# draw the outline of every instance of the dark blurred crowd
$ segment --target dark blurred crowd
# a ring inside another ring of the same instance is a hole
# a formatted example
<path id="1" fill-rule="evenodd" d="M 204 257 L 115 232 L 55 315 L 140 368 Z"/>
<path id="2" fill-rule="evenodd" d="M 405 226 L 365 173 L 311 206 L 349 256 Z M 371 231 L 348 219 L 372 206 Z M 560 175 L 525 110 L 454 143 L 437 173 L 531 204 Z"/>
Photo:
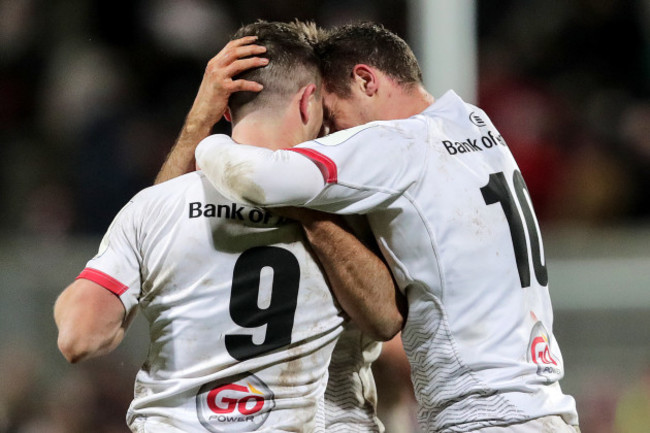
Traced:
<path id="1" fill-rule="evenodd" d="M 69 0 L 0 0 L 0 138 L 2 232 L 20 230 L 45 234 L 103 233 L 118 208 L 134 193 L 152 182 L 190 107 L 206 63 L 239 25 L 260 18 L 272 20 L 312 19 L 324 27 L 362 19 L 376 20 L 408 40 L 408 0 L 255 1 L 175 0 L 103 1 Z M 646 0 L 574 0 L 566 2 L 485 0 L 477 1 L 479 46 L 479 104 L 488 112 L 517 157 L 542 220 L 587 223 L 616 223 L 649 218 L 650 112 L 650 6 Z M 219 124 L 215 131 L 228 131 L 227 125 Z"/>
<path id="2" fill-rule="evenodd" d="M 63 370 L 57 368 L 58 360 L 45 356 L 47 352 L 34 345 L 18 341 L 0 348 L 0 432 L 5 433 L 129 433 L 125 419 L 127 409 L 133 395 L 133 383 L 135 370 L 133 366 L 125 366 L 124 361 L 119 356 L 111 355 L 102 359 L 98 359 Z"/>
<path id="3" fill-rule="evenodd" d="M 175 138 L 192 103 L 207 61 L 220 50 L 237 26 L 261 18 L 269 20 L 305 19 L 327 26 L 359 20 L 374 20 L 408 39 L 408 0 L 17 0 L 0 0 L 0 234 L 22 233 L 48 239 L 81 235 L 101 236 L 120 207 L 137 191 L 151 184 Z M 607 225 L 650 222 L 650 78 L 650 0 L 573 0 L 558 2 L 539 0 L 481 0 L 477 2 L 479 62 L 478 104 L 488 113 L 517 158 L 542 224 L 557 223 Z M 8 345 L 0 353 L 0 432 L 32 433 L 125 432 L 124 414 L 132 393 L 133 368 L 122 368 L 118 357 L 71 368 L 69 375 L 50 375 L 50 363 L 63 364 L 62 358 L 53 361 L 37 356 L 39 348 Z M 396 397 L 380 400 L 388 425 L 401 426 L 400 432 L 412 433 L 413 413 L 408 386 L 401 395 L 392 380 L 406 381 L 407 372 L 385 373 L 392 363 L 378 363 L 378 383 Z M 629 406 L 640 405 L 643 414 L 650 398 L 650 378 L 631 391 Z M 617 402 L 606 405 L 612 416 L 583 431 L 614 433 Z M 228 132 L 228 125 L 220 122 L 214 132 Z"/>
<path id="4" fill-rule="evenodd" d="M 52 234 L 103 233 L 116 212 L 136 192 L 151 183 L 178 133 L 198 88 L 206 62 L 216 54 L 240 25 L 261 18 L 270 20 L 315 19 L 324 26 L 358 19 L 372 19 L 404 33 L 405 1 L 290 1 L 138 0 L 95 1 L 77 0 L 0 0 L 0 58 L 3 63 L 0 78 L 0 135 L 3 144 L 0 150 L 3 229 Z M 229 130 L 225 123 L 219 126 L 224 133 Z"/>
<path id="5" fill-rule="evenodd" d="M 563 221 L 579 223 L 614 224 L 648 220 L 650 214 L 650 113 L 650 1 L 574 0 L 567 2 L 547 2 L 537 1 L 511 2 L 507 9 L 493 9 L 480 2 L 482 36 L 480 40 L 479 101 L 509 144 L 525 177 L 540 218 L 547 221 Z"/>

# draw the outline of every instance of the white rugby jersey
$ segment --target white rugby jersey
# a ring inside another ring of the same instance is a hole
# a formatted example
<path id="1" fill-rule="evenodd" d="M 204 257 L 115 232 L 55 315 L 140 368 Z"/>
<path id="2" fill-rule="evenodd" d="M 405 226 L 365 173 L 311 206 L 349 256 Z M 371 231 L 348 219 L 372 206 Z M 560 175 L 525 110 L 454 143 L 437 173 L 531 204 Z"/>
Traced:
<path id="1" fill-rule="evenodd" d="M 371 367 L 372 363 L 380 356 L 382 344 L 369 338 L 352 325 L 348 324 L 339 339 L 333 353 L 329 368 L 329 377 L 325 395 L 325 408 L 324 412 L 327 433 L 383 433 L 385 428 L 377 416 L 377 390 Z"/>
<path id="2" fill-rule="evenodd" d="M 324 432 L 324 395 L 331 353 L 343 328 L 343 320 L 319 267 L 305 244 L 300 225 L 285 222 L 265 210 L 238 204 L 226 199 L 212 188 L 201 173 L 192 173 L 139 192 L 119 213 L 102 241 L 98 255 L 90 261 L 79 277 L 94 281 L 118 295 L 128 314 L 137 307 L 149 322 L 151 341 L 147 358 L 136 378 L 134 398 L 126 417 L 133 432 Z"/>
<path id="3" fill-rule="evenodd" d="M 562 393 L 558 382 L 564 375 L 562 356 L 552 332 L 553 317 L 548 288 L 548 278 L 539 228 L 525 184 L 509 148 L 485 113 L 450 91 L 420 114 L 407 119 L 371 123 L 308 142 L 290 150 L 272 152 L 235 144 L 226 136 L 210 136 L 197 147 L 196 157 L 211 182 L 226 195 L 265 205 L 294 204 L 341 214 L 364 213 L 399 285 L 409 299 L 409 313 L 402 337 L 410 363 L 423 431 L 464 432 L 487 426 L 510 424 L 547 415 L 560 415 L 570 424 L 579 424 L 574 399 Z M 237 166 L 239 171 L 223 171 L 223 166 Z"/>

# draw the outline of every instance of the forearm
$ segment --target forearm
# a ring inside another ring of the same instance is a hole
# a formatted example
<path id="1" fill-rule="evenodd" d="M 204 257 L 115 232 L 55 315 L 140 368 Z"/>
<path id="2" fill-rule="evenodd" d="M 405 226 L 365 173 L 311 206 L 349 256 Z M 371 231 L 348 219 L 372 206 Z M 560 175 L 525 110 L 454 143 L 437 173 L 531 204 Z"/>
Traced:
<path id="1" fill-rule="evenodd" d="M 195 170 L 196 163 L 195 158 L 195 150 L 198 143 L 210 134 L 214 125 L 213 121 L 211 121 L 201 118 L 197 118 L 190 112 L 177 140 L 162 166 L 156 178 L 154 183 L 157 184 Z"/>
<path id="2" fill-rule="evenodd" d="M 404 298 L 397 288 L 391 274 L 383 260 L 362 243 L 349 231 L 340 218 L 332 215 L 325 215 L 302 223 L 307 237 L 329 279 L 332 290 L 340 305 L 358 327 L 368 335 L 378 340 L 388 341 L 401 330 L 406 316 L 406 306 Z"/>

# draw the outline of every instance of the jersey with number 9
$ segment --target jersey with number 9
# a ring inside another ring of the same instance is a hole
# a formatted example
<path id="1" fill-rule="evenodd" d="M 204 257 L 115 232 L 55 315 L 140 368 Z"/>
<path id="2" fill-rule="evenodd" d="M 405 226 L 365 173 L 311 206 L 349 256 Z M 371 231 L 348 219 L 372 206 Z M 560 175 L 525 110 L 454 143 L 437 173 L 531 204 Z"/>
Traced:
<path id="1" fill-rule="evenodd" d="M 136 432 L 159 432 L 324 431 L 323 397 L 327 379 L 327 368 L 336 340 L 342 329 L 343 320 L 318 265 L 305 245 L 300 227 L 262 209 L 241 205 L 225 199 L 210 185 L 201 173 L 192 173 L 139 192 L 120 212 L 106 234 L 97 256 L 90 260 L 80 277 L 93 280 L 119 296 L 128 314 L 137 307 L 148 321 L 151 341 L 147 358 L 136 378 L 135 395 L 128 414 L 129 426 Z"/>

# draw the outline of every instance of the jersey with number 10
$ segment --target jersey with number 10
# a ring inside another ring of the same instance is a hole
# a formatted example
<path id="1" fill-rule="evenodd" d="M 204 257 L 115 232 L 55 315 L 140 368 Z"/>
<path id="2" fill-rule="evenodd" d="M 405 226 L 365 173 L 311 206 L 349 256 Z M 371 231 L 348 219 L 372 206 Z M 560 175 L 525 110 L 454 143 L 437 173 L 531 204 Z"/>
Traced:
<path id="1" fill-rule="evenodd" d="M 210 185 L 201 173 L 192 173 L 141 191 L 118 214 L 103 240 L 98 254 L 79 276 L 94 281 L 119 295 L 129 315 L 138 308 L 149 322 L 151 342 L 146 362 L 137 374 L 134 398 L 127 417 L 131 429 L 136 433 L 201 432 L 324 432 L 324 396 L 331 353 L 342 330 L 343 320 L 319 267 L 305 243 L 301 228 L 295 223 L 284 222 L 267 211 L 226 200 Z"/>
<path id="2" fill-rule="evenodd" d="M 508 147 L 485 113 L 450 91 L 420 114 L 404 120 L 374 122 L 311 141 L 287 151 L 259 155 L 260 160 L 250 162 L 243 185 L 253 185 L 249 200 L 262 196 L 266 205 L 296 204 L 340 214 L 364 213 L 397 281 L 408 297 L 409 311 L 402 339 L 410 361 L 421 423 L 425 431 L 462 432 L 489 426 L 510 424 L 548 415 L 561 415 L 570 425 L 579 423 L 573 398 L 563 394 L 558 383 L 564 373 L 562 357 L 552 331 L 553 318 L 548 286 L 548 278 L 539 229 L 527 188 Z M 196 150 L 199 164 L 206 158 L 221 158 L 219 163 L 228 164 L 238 153 L 243 160 L 246 149 L 216 135 L 205 140 Z M 228 195 L 246 194 L 246 190 L 229 190 L 215 173 L 203 167 L 212 183 Z M 298 181 L 290 177 L 293 169 L 299 171 L 300 189 L 282 183 Z M 304 155 L 317 164 L 319 170 L 305 167 Z M 321 175 L 320 184 L 312 179 Z"/>

